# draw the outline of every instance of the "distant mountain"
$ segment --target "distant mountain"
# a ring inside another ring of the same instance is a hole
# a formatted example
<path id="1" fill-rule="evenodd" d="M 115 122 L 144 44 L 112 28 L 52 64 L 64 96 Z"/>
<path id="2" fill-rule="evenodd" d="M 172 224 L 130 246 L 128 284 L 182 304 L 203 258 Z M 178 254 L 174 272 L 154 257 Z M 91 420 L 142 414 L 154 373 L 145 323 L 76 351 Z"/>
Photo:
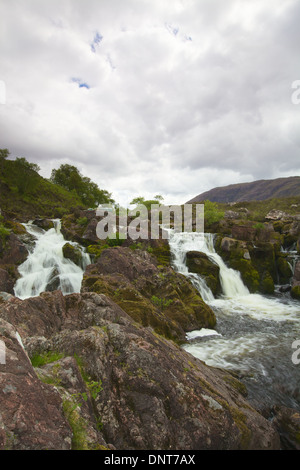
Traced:
<path id="1" fill-rule="evenodd" d="M 300 176 L 281 178 L 270 180 L 260 180 L 248 183 L 234 184 L 222 187 L 217 187 L 215 188 L 200 194 L 187 202 L 189 203 L 200 202 L 205 200 L 209 200 L 213 202 L 219 202 L 224 203 L 246 201 L 258 201 L 273 198 L 279 198 L 295 196 L 300 196 Z"/>

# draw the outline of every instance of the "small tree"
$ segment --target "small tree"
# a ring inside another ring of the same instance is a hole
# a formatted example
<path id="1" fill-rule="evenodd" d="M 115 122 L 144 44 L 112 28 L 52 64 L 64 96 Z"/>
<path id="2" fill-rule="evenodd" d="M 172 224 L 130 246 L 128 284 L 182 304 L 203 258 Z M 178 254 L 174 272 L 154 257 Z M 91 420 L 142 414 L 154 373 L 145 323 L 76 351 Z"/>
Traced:
<path id="1" fill-rule="evenodd" d="M 224 216 L 224 212 L 220 210 L 219 209 L 217 204 L 218 203 L 207 200 L 204 203 L 204 217 L 205 227 L 211 226 L 211 225 L 220 221 Z"/>
<path id="2" fill-rule="evenodd" d="M 102 203 L 113 203 L 114 201 L 111 197 L 111 193 L 105 190 L 101 190 L 90 178 L 82 176 L 78 169 L 75 166 L 67 164 L 62 164 L 59 169 L 53 169 L 51 174 L 50 181 L 53 183 L 61 186 L 69 191 L 74 191 L 79 197 L 85 206 L 95 207 Z"/>
<path id="3" fill-rule="evenodd" d="M 9 150 L 7 149 L 0 149 L 0 159 L 3 160 L 7 158 L 8 158 L 8 157 L 10 154 Z"/>
<path id="4" fill-rule="evenodd" d="M 3 170 L 4 166 L 4 160 L 7 159 L 10 154 L 9 150 L 7 149 L 0 149 L 0 169 Z"/>

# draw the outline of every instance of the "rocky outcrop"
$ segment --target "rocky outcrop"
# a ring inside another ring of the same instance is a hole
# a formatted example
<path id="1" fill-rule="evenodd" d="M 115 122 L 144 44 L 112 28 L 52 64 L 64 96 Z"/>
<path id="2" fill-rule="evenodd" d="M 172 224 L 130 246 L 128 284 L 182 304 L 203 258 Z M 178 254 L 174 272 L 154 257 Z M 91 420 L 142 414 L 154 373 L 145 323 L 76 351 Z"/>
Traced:
<path id="1" fill-rule="evenodd" d="M 218 236 L 216 240 L 216 249 L 228 266 L 240 272 L 243 280 L 245 284 L 251 292 L 260 292 L 264 294 L 274 294 L 275 284 L 289 284 L 293 273 L 290 265 L 288 261 L 288 254 L 281 251 L 281 245 L 283 241 L 283 237 L 271 227 L 260 224 L 256 227 L 238 226 L 232 226 L 232 236 Z"/>
<path id="2" fill-rule="evenodd" d="M 26 259 L 28 255 L 28 250 L 25 244 L 22 242 L 21 237 L 23 235 L 17 235 L 11 231 L 9 231 L 5 238 L 0 238 L 0 292 L 6 292 L 10 294 L 14 294 L 13 288 L 15 283 L 19 276 L 18 270 L 18 266 L 23 263 Z"/>
<path id="3" fill-rule="evenodd" d="M 43 229 L 44 230 L 48 230 L 52 228 L 54 228 L 54 224 L 53 220 L 45 218 L 35 218 L 32 223 L 37 226 Z"/>
<path id="4" fill-rule="evenodd" d="M 5 343 L 5 364 L 0 364 L 0 449 L 36 450 L 49 449 L 70 449 L 72 434 L 71 429 L 63 413 L 61 397 L 55 388 L 40 381 L 32 366 L 27 354 L 20 343 L 15 329 L 11 324 L 0 318 L 0 339 Z"/>
<path id="5" fill-rule="evenodd" d="M 94 293 L 72 294 L 63 297 L 58 291 L 22 301 L 14 297 L 0 306 L 0 336 L 6 347 L 6 363 L 0 366 L 0 412 L 1 418 L 0 449 L 59 449 L 82 448 L 194 450 L 201 449 L 279 449 L 279 437 L 272 424 L 250 406 L 238 380 L 227 372 L 208 367 L 173 343 L 158 335 L 150 328 L 139 325 L 123 310 L 106 296 Z M 33 367 L 28 357 L 38 366 Z"/>
<path id="6" fill-rule="evenodd" d="M 185 341 L 185 332 L 204 327 L 213 328 L 215 324 L 215 314 L 203 301 L 199 293 L 186 277 L 176 272 L 170 267 L 157 264 L 157 259 L 146 251 L 121 246 L 103 250 L 96 262 L 86 267 L 82 283 L 82 293 L 91 291 L 108 295 L 136 321 L 144 326 L 152 326 L 156 332 L 177 341 Z"/>
<path id="7" fill-rule="evenodd" d="M 0 269 L 0 292 L 6 292 L 12 294 L 14 293 L 13 289 L 14 285 L 14 281 L 13 280 L 7 271 L 1 268 Z"/>
<path id="8" fill-rule="evenodd" d="M 64 216 L 61 221 L 61 231 L 65 238 L 69 240 L 77 242 L 87 247 L 90 244 L 97 244 L 99 241 L 96 231 L 96 227 L 100 219 L 96 217 L 96 210 L 81 210 L 77 209 L 72 213 Z"/>
<path id="9" fill-rule="evenodd" d="M 9 264 L 10 265 L 18 265 L 24 262 L 28 255 L 28 251 L 26 247 L 22 242 L 17 235 L 11 232 L 4 242 L 0 238 L 0 264 L 3 265 Z"/>

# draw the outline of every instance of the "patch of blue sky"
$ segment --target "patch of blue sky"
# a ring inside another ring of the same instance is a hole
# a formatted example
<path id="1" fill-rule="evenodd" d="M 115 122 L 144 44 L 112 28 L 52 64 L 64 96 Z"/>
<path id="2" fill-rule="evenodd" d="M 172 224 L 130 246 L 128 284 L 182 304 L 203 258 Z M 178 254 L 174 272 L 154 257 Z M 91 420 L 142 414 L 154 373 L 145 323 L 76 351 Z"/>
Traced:
<path id="1" fill-rule="evenodd" d="M 85 88 L 90 89 L 90 85 L 87 85 L 89 84 L 85 82 L 78 78 L 72 78 L 72 82 L 77 83 L 80 89 L 81 88 Z"/>
<path id="2" fill-rule="evenodd" d="M 96 48 L 100 43 L 103 39 L 103 36 L 99 33 L 97 31 L 94 37 L 93 42 L 91 44 L 91 48 L 92 52 L 96 53 Z"/>

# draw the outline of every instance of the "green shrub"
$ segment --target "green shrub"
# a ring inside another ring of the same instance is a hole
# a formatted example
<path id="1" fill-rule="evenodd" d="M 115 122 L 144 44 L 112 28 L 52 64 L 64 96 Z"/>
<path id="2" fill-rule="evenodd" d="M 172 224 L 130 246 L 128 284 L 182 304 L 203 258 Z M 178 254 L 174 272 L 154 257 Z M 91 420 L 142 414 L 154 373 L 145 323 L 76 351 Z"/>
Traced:
<path id="1" fill-rule="evenodd" d="M 154 295 L 151 298 L 152 303 L 156 306 L 163 310 L 164 309 L 168 307 L 173 301 L 174 300 L 170 299 L 160 298 Z"/>

